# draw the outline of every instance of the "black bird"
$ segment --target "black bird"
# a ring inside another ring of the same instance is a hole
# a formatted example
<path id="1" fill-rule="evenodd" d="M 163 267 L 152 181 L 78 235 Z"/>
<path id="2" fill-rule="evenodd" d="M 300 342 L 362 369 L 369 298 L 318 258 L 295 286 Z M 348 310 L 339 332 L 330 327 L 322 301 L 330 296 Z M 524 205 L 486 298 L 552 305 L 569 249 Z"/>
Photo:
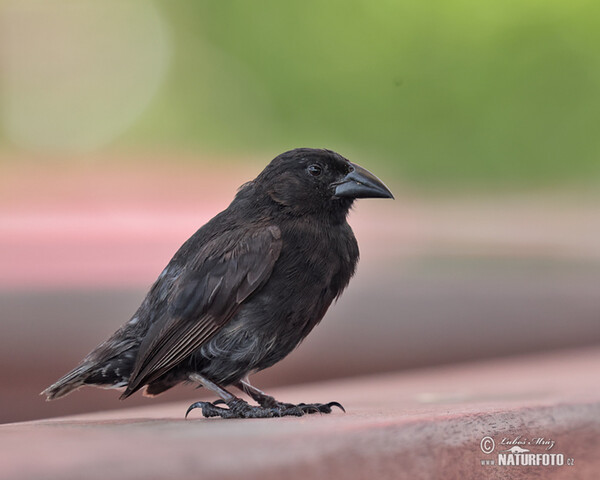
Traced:
<path id="1" fill-rule="evenodd" d="M 389 189 L 373 174 L 330 150 L 301 148 L 285 152 L 272 160 L 256 179 L 243 185 L 228 208 L 213 218 L 183 244 L 160 275 L 131 319 L 87 356 L 76 368 L 42 392 L 49 400 L 61 397 L 84 385 L 112 388 L 125 387 L 121 400 L 144 387 L 147 395 L 156 395 L 182 382 L 193 382 L 214 392 L 221 399 L 214 402 L 195 402 L 187 411 L 201 407 L 203 415 L 227 418 L 271 417 L 319 412 L 328 413 L 337 402 L 294 405 L 277 401 L 249 383 L 248 376 L 273 365 L 289 354 L 321 320 L 334 299 L 340 296 L 354 273 L 359 256 L 358 245 L 346 218 L 355 198 L 394 198 Z M 230 385 L 237 387 L 253 398 L 260 406 L 253 406 L 224 389 Z"/>

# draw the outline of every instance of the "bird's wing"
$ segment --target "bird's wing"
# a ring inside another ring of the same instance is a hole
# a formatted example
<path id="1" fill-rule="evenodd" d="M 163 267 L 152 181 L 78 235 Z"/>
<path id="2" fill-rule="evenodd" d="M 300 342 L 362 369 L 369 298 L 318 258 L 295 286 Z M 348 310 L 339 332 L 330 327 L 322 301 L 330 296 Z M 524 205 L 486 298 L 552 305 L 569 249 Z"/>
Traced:
<path id="1" fill-rule="evenodd" d="M 183 272 L 175 282 L 169 302 L 169 311 L 152 326 L 141 345 L 127 388 L 121 398 L 125 398 L 168 371 L 195 351 L 230 320 L 244 300 L 263 285 L 270 276 L 274 265 L 281 251 L 281 234 L 277 227 L 269 226 L 256 231 L 236 236 L 229 232 L 213 239 L 188 263 L 195 266 Z"/>

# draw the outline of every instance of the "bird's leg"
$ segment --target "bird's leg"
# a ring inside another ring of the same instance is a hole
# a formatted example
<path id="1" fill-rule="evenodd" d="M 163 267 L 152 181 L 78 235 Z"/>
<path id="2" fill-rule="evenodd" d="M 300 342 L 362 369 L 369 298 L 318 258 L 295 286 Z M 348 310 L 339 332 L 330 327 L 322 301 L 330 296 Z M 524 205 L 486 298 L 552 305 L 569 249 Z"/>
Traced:
<path id="1" fill-rule="evenodd" d="M 341 404 L 337 402 L 330 402 L 326 404 L 314 403 L 316 404 L 307 404 L 301 403 L 297 405 L 283 402 L 278 402 L 276 399 L 250 384 L 247 377 L 236 383 L 235 386 L 253 398 L 261 407 L 271 409 L 277 409 L 284 415 L 302 415 L 306 413 L 331 413 L 332 406 L 336 406 L 345 412 L 345 410 Z"/>
<path id="2" fill-rule="evenodd" d="M 292 407 L 294 405 L 290 404 L 283 404 L 279 402 L 273 397 L 267 394 L 266 393 L 250 384 L 247 377 L 242 380 L 234 384 L 237 388 L 247 394 L 261 406 L 263 407 L 270 408 L 281 406 L 283 405 Z"/>
<path id="3" fill-rule="evenodd" d="M 220 397 L 220 400 L 213 402 L 196 402 L 189 407 L 186 413 L 186 418 L 190 411 L 196 408 L 201 408 L 203 416 L 208 417 L 235 418 L 266 418 L 270 417 L 281 416 L 279 410 L 250 405 L 245 401 L 235 396 L 224 388 L 205 377 L 195 373 L 188 376 L 189 380 L 199 383 Z M 220 403 L 225 403 L 228 408 L 224 408 L 217 406 Z"/>

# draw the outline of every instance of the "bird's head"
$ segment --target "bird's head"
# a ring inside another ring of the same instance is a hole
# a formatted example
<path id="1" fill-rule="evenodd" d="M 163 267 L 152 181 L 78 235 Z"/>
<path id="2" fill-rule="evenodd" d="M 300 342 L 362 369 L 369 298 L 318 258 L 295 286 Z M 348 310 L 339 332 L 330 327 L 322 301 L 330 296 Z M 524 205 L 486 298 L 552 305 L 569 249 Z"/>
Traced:
<path id="1" fill-rule="evenodd" d="M 356 198 L 394 198 L 390 190 L 374 175 L 360 166 L 351 162 L 337 153 L 329 150 L 321 149 L 299 148 L 281 154 L 271 161 L 256 179 L 254 183 L 266 192 L 272 200 L 294 213 L 301 214 L 333 211 L 345 214 Z"/>

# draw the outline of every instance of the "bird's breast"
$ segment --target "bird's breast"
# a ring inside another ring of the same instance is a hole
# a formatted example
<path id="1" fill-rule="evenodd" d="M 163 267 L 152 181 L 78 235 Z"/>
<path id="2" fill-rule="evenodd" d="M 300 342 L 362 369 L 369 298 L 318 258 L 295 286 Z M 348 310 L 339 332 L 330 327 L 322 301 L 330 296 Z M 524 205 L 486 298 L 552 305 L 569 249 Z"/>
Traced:
<path id="1" fill-rule="evenodd" d="M 290 353 L 322 319 L 331 303 L 345 288 L 353 273 L 358 257 L 358 247 L 350 229 L 319 231 L 314 229 L 297 227 L 293 229 L 282 229 L 282 249 L 269 278 L 262 288 L 244 302 L 232 320 L 212 339 L 202 349 L 202 356 L 211 360 L 206 372 L 216 378 L 232 380 L 217 369 L 226 363 L 229 370 L 244 374 L 269 367 Z"/>
<path id="2" fill-rule="evenodd" d="M 281 252 L 265 290 L 266 297 L 281 305 L 285 305 L 282 312 L 289 312 L 291 322 L 315 324 L 320 320 L 331 303 L 346 287 L 355 270 L 358 257 L 358 246 L 349 226 L 316 226 L 312 224 L 307 225 L 300 223 L 292 228 L 281 228 L 283 244 Z"/>
<path id="3" fill-rule="evenodd" d="M 309 222 L 301 222 L 291 228 L 282 230 L 283 246 L 280 258 L 282 265 L 290 267 L 300 273 L 304 272 L 312 278 L 306 280 L 330 283 L 333 277 L 340 273 L 344 274 L 350 278 L 354 271 L 358 258 L 358 247 L 352 231 L 347 223 L 338 225 L 316 224 Z"/>

